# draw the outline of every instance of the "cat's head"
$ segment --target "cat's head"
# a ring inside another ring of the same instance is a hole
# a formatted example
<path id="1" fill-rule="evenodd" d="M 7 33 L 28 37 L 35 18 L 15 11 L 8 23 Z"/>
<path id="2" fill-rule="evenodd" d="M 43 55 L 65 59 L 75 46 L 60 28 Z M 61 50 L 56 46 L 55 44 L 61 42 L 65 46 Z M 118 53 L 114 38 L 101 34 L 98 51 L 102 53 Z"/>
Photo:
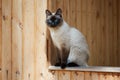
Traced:
<path id="1" fill-rule="evenodd" d="M 58 8 L 55 13 L 51 13 L 51 11 L 47 10 L 46 11 L 46 23 L 49 27 L 54 28 L 62 25 L 63 21 L 62 14 L 62 10 L 59 8 Z"/>

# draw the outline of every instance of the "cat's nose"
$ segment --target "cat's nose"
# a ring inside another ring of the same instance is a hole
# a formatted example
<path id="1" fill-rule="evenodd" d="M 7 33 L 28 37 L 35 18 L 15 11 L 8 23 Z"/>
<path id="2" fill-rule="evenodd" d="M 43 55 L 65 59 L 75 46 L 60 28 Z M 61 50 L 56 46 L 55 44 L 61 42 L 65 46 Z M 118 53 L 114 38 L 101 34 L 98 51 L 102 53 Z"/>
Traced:
<path id="1" fill-rule="evenodd" d="M 50 19 L 53 21 L 55 21 L 56 18 L 54 16 Z"/>

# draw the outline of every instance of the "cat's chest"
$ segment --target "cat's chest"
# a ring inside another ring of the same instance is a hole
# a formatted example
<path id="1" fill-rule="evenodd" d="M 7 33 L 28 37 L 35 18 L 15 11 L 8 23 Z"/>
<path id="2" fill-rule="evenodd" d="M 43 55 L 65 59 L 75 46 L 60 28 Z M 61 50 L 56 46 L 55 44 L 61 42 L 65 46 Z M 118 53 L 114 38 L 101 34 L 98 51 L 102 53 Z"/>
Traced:
<path id="1" fill-rule="evenodd" d="M 60 48 L 63 47 L 67 47 L 65 48 L 69 47 L 69 36 L 68 38 L 67 34 L 60 33 L 56 33 L 52 32 L 51 35 L 53 42 L 56 46 L 56 47 Z"/>

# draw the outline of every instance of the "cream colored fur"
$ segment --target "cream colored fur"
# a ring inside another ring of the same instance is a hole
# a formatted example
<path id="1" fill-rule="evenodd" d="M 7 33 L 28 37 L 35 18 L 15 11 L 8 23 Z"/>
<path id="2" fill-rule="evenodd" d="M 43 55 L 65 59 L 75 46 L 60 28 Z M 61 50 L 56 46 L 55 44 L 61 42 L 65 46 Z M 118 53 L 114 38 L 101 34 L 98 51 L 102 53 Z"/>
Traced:
<path id="1" fill-rule="evenodd" d="M 71 27 L 64 21 L 63 22 L 62 26 L 54 28 L 51 28 L 49 27 L 50 32 L 54 45 L 58 47 L 60 51 L 63 46 L 70 52 L 67 60 L 67 63 L 74 62 L 81 66 L 87 66 L 87 62 L 89 57 L 89 50 L 88 46 L 86 42 L 86 40 L 82 33 L 75 28 Z"/>

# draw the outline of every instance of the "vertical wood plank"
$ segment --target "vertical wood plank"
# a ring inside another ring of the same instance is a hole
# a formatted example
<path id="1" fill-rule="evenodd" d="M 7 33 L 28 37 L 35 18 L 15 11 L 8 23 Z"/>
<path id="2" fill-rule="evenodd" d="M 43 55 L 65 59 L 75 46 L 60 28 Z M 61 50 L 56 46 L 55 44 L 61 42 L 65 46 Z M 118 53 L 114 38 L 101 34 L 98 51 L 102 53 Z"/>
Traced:
<path id="1" fill-rule="evenodd" d="M 59 74 L 58 76 L 59 71 L 54 71 L 50 72 L 52 75 L 53 76 L 49 79 L 54 80 L 59 80 Z"/>
<path id="2" fill-rule="evenodd" d="M 112 44 L 113 38 L 113 33 L 114 35 L 113 30 L 112 24 L 113 26 L 112 19 L 112 1 L 110 0 L 107 1 L 105 1 L 106 7 L 105 5 L 106 11 L 106 58 L 107 60 L 106 65 L 110 66 L 114 66 L 112 64 L 115 59 L 113 60 L 111 62 L 111 59 L 113 59 L 113 54 L 112 56 L 114 48 L 112 50 L 113 42 Z M 109 57 L 108 58 L 108 56 L 109 56 Z"/>
<path id="3" fill-rule="evenodd" d="M 52 8 L 52 4 L 51 0 L 48 0 L 47 3 L 47 9 L 51 10 Z"/>
<path id="4" fill-rule="evenodd" d="M 108 16 L 109 12 L 108 0 L 105 0 L 105 18 L 106 16 L 105 23 L 105 37 L 106 35 L 105 39 L 106 37 L 105 43 L 106 41 L 106 51 L 105 49 L 106 53 L 105 55 L 106 59 L 106 63 L 104 63 L 108 66 L 110 64 L 109 61 L 109 55 L 110 57 L 109 48 L 109 19 L 108 21 L 109 14 Z"/>
<path id="5" fill-rule="evenodd" d="M 92 41 L 92 45 L 91 43 L 92 47 L 92 53 L 91 51 L 92 56 L 93 60 L 94 58 L 93 63 L 93 65 L 96 65 L 97 64 L 97 60 L 98 60 L 96 56 L 97 55 L 96 52 L 97 54 L 97 49 L 96 36 L 97 31 L 95 30 L 96 28 L 96 16 L 95 12 L 96 14 L 95 3 L 96 0 L 92 0 L 92 4 L 91 7 L 92 5 L 91 11 L 92 15 L 90 16 L 92 16 L 91 21 L 91 27 Z"/>
<path id="6" fill-rule="evenodd" d="M 0 71 L 0 80 L 4 80 L 2 78 L 2 71 Z"/>
<path id="7" fill-rule="evenodd" d="M 113 78 L 112 73 L 107 73 L 105 76 L 106 80 L 114 80 L 114 76 Z"/>
<path id="8" fill-rule="evenodd" d="M 99 79 L 98 75 L 100 74 L 93 72 L 92 72 L 91 76 L 92 80 L 99 80 Z"/>
<path id="9" fill-rule="evenodd" d="M 71 74 L 71 79 L 69 80 L 85 80 L 84 77 L 85 76 L 84 72 L 76 72 L 74 70 Z"/>
<path id="10" fill-rule="evenodd" d="M 77 0 L 75 6 L 76 4 L 76 10 L 77 14 L 76 12 L 77 16 L 76 14 L 76 21 L 77 19 L 76 23 L 76 27 L 81 31 L 82 31 L 82 0 Z"/>
<path id="11" fill-rule="evenodd" d="M 100 73 L 99 76 L 99 80 L 105 80 L 105 74 L 104 73 Z"/>
<path id="12" fill-rule="evenodd" d="M 11 55 L 12 53 L 11 42 L 12 38 L 11 40 L 12 33 L 11 35 L 12 29 L 11 31 L 12 27 L 11 29 L 12 25 L 11 27 L 11 0 L 2 0 L 2 79 L 5 80 L 11 80 Z"/>
<path id="13" fill-rule="evenodd" d="M 0 70 L 2 67 L 2 0 L 0 0 Z M 1 78 L 0 77 L 0 79 L 1 79 Z"/>
<path id="14" fill-rule="evenodd" d="M 85 72 L 84 76 L 85 74 L 85 80 L 92 80 L 91 73 L 92 72 Z"/>
<path id="15" fill-rule="evenodd" d="M 12 66 L 12 80 L 22 80 L 22 32 L 23 28 L 22 24 L 23 26 L 22 19 L 22 0 L 13 0 L 12 3 L 12 63 L 13 61 Z"/>
<path id="16" fill-rule="evenodd" d="M 71 72 L 67 71 L 59 71 L 59 80 L 70 80 L 71 76 Z"/>
<path id="17" fill-rule="evenodd" d="M 118 54 L 119 52 L 118 56 L 120 56 L 120 0 L 117 0 L 117 4 L 118 10 L 117 9 L 118 15 L 117 13 L 118 19 L 117 17 L 118 27 Z M 119 65 L 120 67 L 120 62 Z M 119 59 L 120 61 L 120 58 Z"/>
<path id="18" fill-rule="evenodd" d="M 105 23 L 105 18 L 106 20 L 105 13 L 105 0 L 101 0 L 101 24 L 100 25 L 102 30 L 101 31 L 101 39 L 102 37 L 101 42 L 101 48 L 102 46 L 101 56 L 105 57 L 104 58 L 102 59 L 101 60 L 101 65 L 105 65 L 105 58 L 106 56 L 103 54 L 106 54 L 106 47 L 105 43 L 106 45 L 105 39 L 106 41 L 105 30 L 106 29 L 105 26 L 106 28 Z"/>
<path id="19" fill-rule="evenodd" d="M 54 1 L 53 5 L 56 7 L 53 7 L 54 11 L 55 11 L 59 8 L 61 8 L 63 11 L 63 0 L 57 0 L 55 1 L 56 0 L 52 1 L 53 3 Z M 55 3 L 56 3 L 55 5 L 54 2 Z M 63 12 L 64 14 L 64 11 Z"/>
<path id="20" fill-rule="evenodd" d="M 64 20 L 68 22 L 70 20 L 68 19 L 69 13 L 69 5 L 68 3 L 66 7 L 66 3 L 70 2 L 68 1 L 70 0 L 63 0 L 63 16 Z"/>
<path id="21" fill-rule="evenodd" d="M 37 24 L 36 29 L 36 79 L 39 80 L 50 80 L 48 79 L 53 80 L 55 80 L 54 75 L 57 73 L 53 74 L 48 71 L 48 69 L 49 63 L 47 49 L 48 51 L 47 46 L 47 28 L 45 22 L 46 16 L 45 11 L 47 8 L 47 0 L 36 0 L 37 4 L 36 5 L 36 19 L 37 23 L 35 24 Z"/>
<path id="22" fill-rule="evenodd" d="M 34 15 L 35 17 L 34 12 L 34 0 L 23 0 L 22 4 L 23 8 L 22 7 L 23 11 L 23 38 L 22 36 L 23 40 L 23 47 L 22 45 L 23 49 L 23 80 L 34 80 L 35 77 L 34 76 L 35 72 L 34 74 L 34 67 L 35 69 L 34 65 L 35 59 L 34 61 L 35 51 L 35 32 L 34 19 Z"/>
<path id="23" fill-rule="evenodd" d="M 0 0 L 0 80 L 2 80 L 2 0 Z"/>
<path id="24" fill-rule="evenodd" d="M 118 74 L 118 80 L 120 79 L 120 74 Z"/>
<path id="25" fill-rule="evenodd" d="M 0 80 L 4 80 L 2 78 L 2 71 L 0 71 Z"/>
<path id="26" fill-rule="evenodd" d="M 69 25 L 70 23 L 70 16 L 69 18 L 70 14 L 70 1 L 68 0 L 64 0 L 64 7 L 66 7 L 66 14 L 64 17 L 66 17 L 66 21 Z M 66 3 L 68 3 L 67 6 L 66 5 Z M 64 10 L 65 10 L 65 9 L 64 8 Z"/>
<path id="27" fill-rule="evenodd" d="M 69 0 L 62 0 L 62 7 L 63 15 L 63 19 L 68 22 L 69 21 L 68 17 L 69 15 L 68 11 L 69 13 Z M 68 3 L 67 5 L 65 4 Z"/>
<path id="28" fill-rule="evenodd" d="M 102 47 L 101 42 L 102 44 L 101 40 L 102 42 L 101 35 L 101 30 L 102 30 L 100 25 L 101 23 L 101 4 L 102 4 L 100 0 L 96 0 L 95 3 L 96 8 L 97 6 L 95 14 L 96 20 L 96 42 L 97 46 L 96 44 L 97 54 L 96 52 L 97 55 L 95 56 L 100 56 L 98 55 L 101 54 L 101 49 Z M 96 65 L 101 65 L 101 60 L 100 59 L 102 58 L 98 57 L 97 57 L 97 61 Z"/>
<path id="29" fill-rule="evenodd" d="M 70 23 L 70 26 L 75 27 L 76 27 L 76 19 L 75 18 L 76 14 L 75 16 L 76 11 L 76 7 L 75 4 L 76 0 L 72 1 L 74 0 L 69 0 L 69 5 L 68 3 L 69 7 L 69 17 L 70 21 L 69 19 Z"/>
<path id="30" fill-rule="evenodd" d="M 111 51 L 107 53 L 111 55 L 109 56 L 110 58 L 109 57 L 110 64 L 108 65 L 112 66 L 116 65 L 114 63 L 114 61 L 118 61 L 112 56 L 114 56 L 113 53 L 114 49 L 116 48 L 112 46 L 115 44 L 115 43 L 116 42 L 112 43 L 114 39 L 113 40 L 114 36 L 114 30 L 113 32 L 115 25 L 113 28 L 113 20 L 112 22 L 113 18 L 113 1 L 111 0 L 109 0 L 108 4 L 109 6 L 109 13 L 108 11 L 109 18 L 108 16 L 109 22 L 109 30 L 108 28 L 109 32 L 109 41 L 108 46 L 109 44 L 109 51 Z M 114 0 L 114 1 L 115 1 L 116 0 Z M 112 51 L 112 49 L 113 49 L 113 50 Z M 115 53 L 114 52 L 114 54 L 115 54 Z M 111 60 L 112 59 L 114 60 Z"/>
<path id="31" fill-rule="evenodd" d="M 35 2 L 37 2 L 36 6 L 37 4 L 37 10 L 36 8 L 37 13 L 36 11 L 37 19 L 36 34 L 36 79 L 41 80 L 47 80 L 46 77 L 47 79 L 46 75 L 47 75 L 46 69 L 47 65 L 47 61 L 46 46 L 46 32 L 45 17 L 45 10 L 47 7 L 46 2 L 48 1 L 44 0 L 38 0 Z M 42 44 L 42 48 L 41 46 Z"/>
<path id="32" fill-rule="evenodd" d="M 111 57 L 113 57 L 114 61 L 112 62 L 113 66 L 120 66 L 120 62 L 119 64 L 120 60 L 118 57 L 120 53 L 116 52 L 119 50 L 117 50 L 118 48 L 117 47 L 118 43 L 118 39 L 117 26 L 118 28 L 117 23 L 117 7 L 118 9 L 117 4 L 117 0 L 112 0 L 113 4 L 113 13 L 112 11 L 113 20 L 112 18 L 113 26 L 112 24 L 113 30 L 113 42 L 114 40 L 113 49 L 114 47 L 113 51 L 114 55 L 113 53 Z"/>
<path id="33" fill-rule="evenodd" d="M 56 9 L 60 6 L 58 5 L 61 4 L 62 1 L 58 0 L 58 1 L 56 0 L 50 0 L 51 5 L 50 6 L 46 6 L 53 12 L 57 10 Z M 57 3 L 59 2 L 59 4 Z"/>
<path id="34" fill-rule="evenodd" d="M 87 33 L 86 35 L 87 30 L 86 32 L 87 24 L 86 25 L 87 21 L 87 0 L 82 0 L 82 6 L 81 11 L 82 9 L 81 16 L 82 16 L 81 19 L 82 19 L 81 22 L 81 26 L 82 26 L 81 30 L 87 40 Z"/>
<path id="35" fill-rule="evenodd" d="M 112 75 L 114 80 L 119 80 L 120 79 L 119 75 L 120 76 L 118 73 L 113 73 Z"/>
<path id="36" fill-rule="evenodd" d="M 94 59 L 92 57 L 92 23 L 91 25 L 92 19 L 92 12 L 91 11 L 92 7 L 92 3 L 91 5 L 92 1 L 93 0 L 87 0 L 87 41 L 90 51 L 91 55 L 90 53 L 90 59 L 88 63 L 91 65 L 93 65 Z"/>

